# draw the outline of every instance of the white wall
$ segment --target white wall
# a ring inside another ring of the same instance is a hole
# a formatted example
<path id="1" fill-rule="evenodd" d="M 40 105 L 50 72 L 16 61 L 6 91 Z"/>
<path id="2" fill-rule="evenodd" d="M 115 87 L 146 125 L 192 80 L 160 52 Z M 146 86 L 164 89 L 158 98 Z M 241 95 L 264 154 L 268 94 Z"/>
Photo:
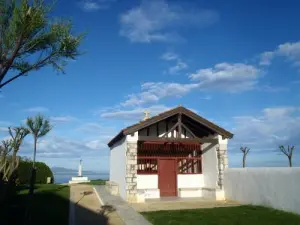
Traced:
<path id="1" fill-rule="evenodd" d="M 204 152 L 202 156 L 202 171 L 204 178 L 204 186 L 210 188 L 215 188 L 217 187 L 218 171 L 217 161 L 216 144 L 207 143 L 203 143 L 201 148 Z"/>
<path id="2" fill-rule="evenodd" d="M 126 174 L 126 150 L 127 146 L 126 139 L 125 137 L 116 143 L 111 147 L 110 156 L 110 181 L 116 182 L 119 186 L 119 190 L 120 196 L 124 199 L 126 199 L 126 178 L 125 180 Z"/>
<path id="3" fill-rule="evenodd" d="M 137 175 L 137 186 L 138 198 L 143 199 L 160 198 L 160 192 L 158 188 L 158 175 Z"/>
<path id="4" fill-rule="evenodd" d="M 178 196 L 181 197 L 185 198 L 194 197 L 202 197 L 202 192 L 201 187 L 205 186 L 204 185 L 204 176 L 201 174 L 178 174 L 177 176 L 177 180 Z"/>
<path id="5" fill-rule="evenodd" d="M 300 188 L 300 168 L 244 168 L 234 169 L 225 169 L 224 181 L 225 195 L 226 199 L 235 200 L 242 203 L 267 206 L 282 210 L 288 211 L 300 214 L 300 196 L 299 192 Z"/>
<path id="6" fill-rule="evenodd" d="M 204 186 L 204 178 L 203 174 L 178 174 L 177 177 L 177 188 L 200 188 Z"/>
<path id="7" fill-rule="evenodd" d="M 158 189 L 158 175 L 137 175 L 137 189 Z"/>

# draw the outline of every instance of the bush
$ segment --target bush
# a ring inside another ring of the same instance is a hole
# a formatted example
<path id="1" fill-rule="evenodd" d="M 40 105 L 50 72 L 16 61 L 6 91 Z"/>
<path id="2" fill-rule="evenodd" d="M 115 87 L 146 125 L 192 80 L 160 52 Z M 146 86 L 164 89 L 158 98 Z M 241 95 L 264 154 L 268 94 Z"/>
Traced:
<path id="1" fill-rule="evenodd" d="M 35 163 L 36 169 L 36 184 L 46 184 L 47 182 L 47 177 L 51 177 L 51 182 L 52 184 L 54 180 L 52 171 L 51 170 L 45 163 L 41 162 L 37 162 Z M 22 160 L 19 165 L 17 172 L 18 180 L 18 184 L 29 184 L 30 182 L 32 167 L 32 162 L 30 161 L 24 161 Z"/>

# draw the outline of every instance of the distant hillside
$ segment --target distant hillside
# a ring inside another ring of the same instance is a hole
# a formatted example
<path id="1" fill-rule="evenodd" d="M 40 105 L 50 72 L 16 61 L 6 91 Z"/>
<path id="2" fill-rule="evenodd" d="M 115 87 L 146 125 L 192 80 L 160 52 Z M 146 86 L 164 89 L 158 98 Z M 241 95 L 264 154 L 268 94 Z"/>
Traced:
<path id="1" fill-rule="evenodd" d="M 71 169 L 62 167 L 52 167 L 51 169 L 54 174 L 77 174 L 78 172 L 78 170 Z M 97 172 L 93 171 L 83 170 L 83 174 L 87 174 L 85 175 L 92 174 L 107 174 L 109 173 L 104 171 L 102 172 Z"/>
<path id="2" fill-rule="evenodd" d="M 69 173 L 74 173 L 75 172 L 76 174 L 77 170 L 65 168 L 63 167 L 52 167 L 51 169 L 53 173 L 66 173 L 64 172 Z"/>

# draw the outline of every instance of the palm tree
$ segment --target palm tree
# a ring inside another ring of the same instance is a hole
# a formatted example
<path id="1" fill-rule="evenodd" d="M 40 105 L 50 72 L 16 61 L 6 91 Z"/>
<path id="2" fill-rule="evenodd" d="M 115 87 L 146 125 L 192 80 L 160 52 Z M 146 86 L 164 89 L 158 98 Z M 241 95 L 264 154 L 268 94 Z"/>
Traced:
<path id="1" fill-rule="evenodd" d="M 34 190 L 34 186 L 36 177 L 36 172 L 35 163 L 36 155 L 37 143 L 38 139 L 46 135 L 52 128 L 52 127 L 50 124 L 49 120 L 45 119 L 44 116 L 40 115 L 38 115 L 32 118 L 30 117 L 27 118 L 26 123 L 28 131 L 33 135 L 34 141 L 34 150 L 33 161 L 31 178 L 30 182 L 29 195 L 33 195 Z"/>
<path id="2" fill-rule="evenodd" d="M 33 168 L 35 168 L 36 151 L 37 147 L 37 143 L 38 139 L 46 135 L 52 128 L 52 127 L 50 124 L 49 120 L 45 119 L 44 116 L 39 114 L 39 115 L 36 116 L 32 118 L 33 117 L 28 117 L 26 121 L 27 128 L 32 135 L 33 135 L 34 141 L 34 147 L 33 164 Z"/>

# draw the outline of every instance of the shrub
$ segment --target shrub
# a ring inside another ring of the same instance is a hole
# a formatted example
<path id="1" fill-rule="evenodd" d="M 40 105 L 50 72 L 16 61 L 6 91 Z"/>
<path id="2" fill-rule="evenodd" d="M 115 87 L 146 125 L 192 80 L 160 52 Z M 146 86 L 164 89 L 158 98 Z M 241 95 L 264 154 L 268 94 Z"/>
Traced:
<path id="1" fill-rule="evenodd" d="M 36 184 L 43 184 L 47 183 L 47 177 L 51 177 L 51 182 L 52 184 L 54 180 L 52 171 L 51 170 L 45 163 L 41 162 L 37 162 L 35 163 L 36 169 Z M 24 161 L 22 160 L 19 165 L 17 172 L 18 176 L 18 184 L 29 184 L 30 182 L 32 166 L 32 162 L 30 161 Z"/>

